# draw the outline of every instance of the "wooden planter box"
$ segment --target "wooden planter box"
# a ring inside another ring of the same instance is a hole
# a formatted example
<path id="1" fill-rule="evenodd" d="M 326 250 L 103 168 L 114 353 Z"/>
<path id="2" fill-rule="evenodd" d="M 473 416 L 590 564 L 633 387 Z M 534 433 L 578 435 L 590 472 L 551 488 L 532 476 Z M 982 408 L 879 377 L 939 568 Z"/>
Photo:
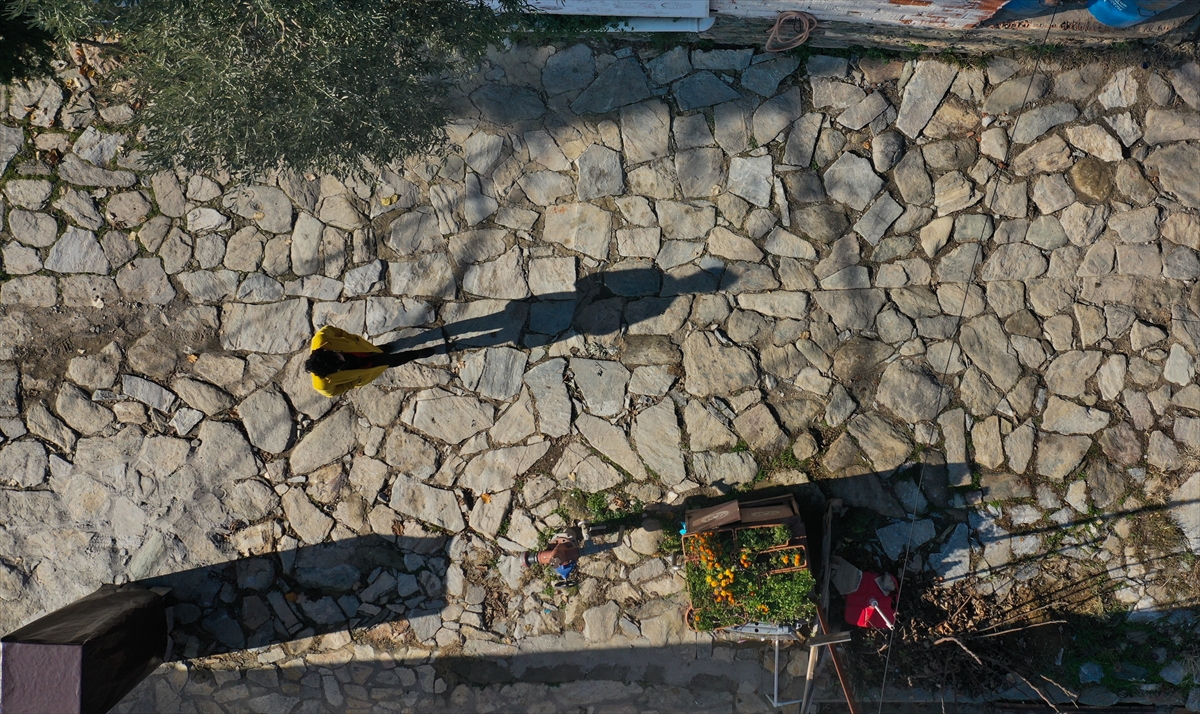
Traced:
<path id="1" fill-rule="evenodd" d="M 708 508 L 689 511 L 685 517 L 686 532 L 681 539 L 686 568 L 690 568 L 688 589 L 694 603 L 684 618 L 691 629 L 703 632 L 714 628 L 698 626 L 696 607 L 712 608 L 713 618 L 728 621 L 731 611 L 758 613 L 743 601 L 723 601 L 715 594 L 722 589 L 722 567 L 713 568 L 704 564 L 704 548 L 709 544 L 718 549 L 728 578 L 737 579 L 732 573 L 746 573 L 750 570 L 756 578 L 785 577 L 809 570 L 806 529 L 793 496 L 785 496 L 744 502 L 734 501 Z M 751 538 L 752 533 L 774 531 L 781 527 L 787 528 L 787 538 Z M 768 620 L 776 613 L 765 612 L 755 620 L 750 617 L 738 624 Z M 702 583 L 695 582 L 702 574 L 713 591 L 710 595 Z M 758 593 L 759 603 L 766 598 L 751 585 L 751 594 Z M 714 575 L 720 581 L 715 586 L 710 580 Z M 705 602 L 697 601 L 703 589 Z M 726 565 L 731 559 L 734 565 Z"/>

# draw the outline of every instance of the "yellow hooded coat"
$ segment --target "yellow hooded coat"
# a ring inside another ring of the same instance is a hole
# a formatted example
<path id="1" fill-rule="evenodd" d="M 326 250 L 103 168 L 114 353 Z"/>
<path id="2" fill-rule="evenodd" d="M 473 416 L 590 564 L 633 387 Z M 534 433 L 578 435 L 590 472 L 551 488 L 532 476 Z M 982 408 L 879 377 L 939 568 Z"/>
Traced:
<path id="1" fill-rule="evenodd" d="M 312 379 L 313 388 L 324 396 L 335 397 L 353 388 L 368 384 L 383 374 L 388 369 L 386 365 L 372 368 L 346 370 L 333 373 L 323 378 L 313 374 Z M 338 352 L 355 353 L 383 353 L 381 349 L 360 336 L 348 332 L 339 328 L 327 325 L 321 328 L 314 336 L 311 343 L 311 350 L 326 348 Z"/>

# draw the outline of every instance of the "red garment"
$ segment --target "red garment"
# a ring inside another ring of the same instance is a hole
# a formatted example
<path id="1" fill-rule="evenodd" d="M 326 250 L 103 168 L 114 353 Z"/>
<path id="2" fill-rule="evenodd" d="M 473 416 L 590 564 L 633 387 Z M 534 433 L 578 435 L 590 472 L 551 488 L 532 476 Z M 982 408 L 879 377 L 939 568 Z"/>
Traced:
<path id="1" fill-rule="evenodd" d="M 877 582 L 878 574 L 864 572 L 858 589 L 846 597 L 845 621 L 860 627 L 872 627 L 878 629 L 889 629 L 888 622 L 895 623 L 895 593 L 885 594 Z M 886 621 L 871 603 L 872 599 L 887 617 Z"/>

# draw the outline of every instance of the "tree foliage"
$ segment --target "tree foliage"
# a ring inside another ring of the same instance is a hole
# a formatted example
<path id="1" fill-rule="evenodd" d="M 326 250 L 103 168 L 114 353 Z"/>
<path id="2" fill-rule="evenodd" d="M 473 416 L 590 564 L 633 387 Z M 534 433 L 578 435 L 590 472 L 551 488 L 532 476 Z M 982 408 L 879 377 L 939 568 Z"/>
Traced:
<path id="1" fill-rule="evenodd" d="M 31 25 L 29 17 L 14 13 L 0 12 L 0 84 L 6 84 L 18 79 L 24 79 L 49 73 L 51 69 L 49 62 L 53 56 L 52 37 L 45 29 Z"/>
<path id="2" fill-rule="evenodd" d="M 223 168 L 234 173 L 253 173 L 285 168 L 301 171 L 352 171 L 365 159 L 377 165 L 441 145 L 449 109 L 445 100 L 456 76 L 469 69 L 491 44 L 502 40 L 523 0 L 499 0 L 500 13 L 481 0 L 112 0 L 9 0 L 10 10 L 31 15 L 38 25 L 65 41 L 88 39 L 113 43 L 105 49 L 118 54 L 122 75 L 146 103 L 140 118 L 147 128 L 147 159 L 162 166 L 176 161 L 193 170 Z"/>

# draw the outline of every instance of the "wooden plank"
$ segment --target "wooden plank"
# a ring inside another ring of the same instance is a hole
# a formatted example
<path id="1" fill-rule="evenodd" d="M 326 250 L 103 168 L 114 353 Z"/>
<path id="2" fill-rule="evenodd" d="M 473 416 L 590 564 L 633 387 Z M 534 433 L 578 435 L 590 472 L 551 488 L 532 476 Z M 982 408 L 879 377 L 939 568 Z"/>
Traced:
<path id="1" fill-rule="evenodd" d="M 1015 18 L 1002 10 L 976 28 L 954 29 L 918 21 L 907 24 L 876 22 L 873 17 L 845 16 L 840 19 L 819 16 L 820 24 L 807 44 L 813 48 L 877 47 L 900 51 L 910 50 L 915 42 L 932 51 L 949 48 L 981 53 L 999 52 L 1015 48 L 1024 49 L 1042 42 L 1049 30 L 1049 42 L 1060 46 L 1078 48 L 1105 47 L 1121 41 L 1144 40 L 1170 46 L 1190 41 L 1200 27 L 1200 0 L 1187 0 L 1145 22 L 1129 28 L 1109 28 L 1099 25 L 1084 7 L 1060 8 L 1051 25 L 1051 14 L 1030 18 Z M 776 16 L 773 12 L 743 12 L 743 5 L 761 9 L 771 0 L 750 0 L 734 3 L 729 0 L 714 0 L 721 12 L 712 28 L 701 33 L 699 37 L 723 44 L 762 44 Z"/>
<path id="2" fill-rule="evenodd" d="M 685 517 L 687 533 L 692 534 L 713 530 L 723 525 L 739 521 L 741 517 L 739 504 L 736 500 L 708 508 L 688 511 Z"/>
<path id="3" fill-rule="evenodd" d="M 838 632 L 810 637 L 805 643 L 811 648 L 841 643 L 850 642 L 852 638 L 851 632 L 848 630 Z"/>
<path id="4" fill-rule="evenodd" d="M 859 0 L 713 0 L 717 14 L 727 14 L 750 18 L 756 17 L 773 18 L 783 11 L 798 10 L 810 13 L 822 22 L 853 22 L 863 24 L 873 24 L 960 29 L 975 27 L 995 14 L 1006 0 L 876 0 L 870 3 Z"/>
<path id="5" fill-rule="evenodd" d="M 634 17 L 709 18 L 709 0 L 531 0 L 530 4 L 534 11 L 549 14 Z"/>

